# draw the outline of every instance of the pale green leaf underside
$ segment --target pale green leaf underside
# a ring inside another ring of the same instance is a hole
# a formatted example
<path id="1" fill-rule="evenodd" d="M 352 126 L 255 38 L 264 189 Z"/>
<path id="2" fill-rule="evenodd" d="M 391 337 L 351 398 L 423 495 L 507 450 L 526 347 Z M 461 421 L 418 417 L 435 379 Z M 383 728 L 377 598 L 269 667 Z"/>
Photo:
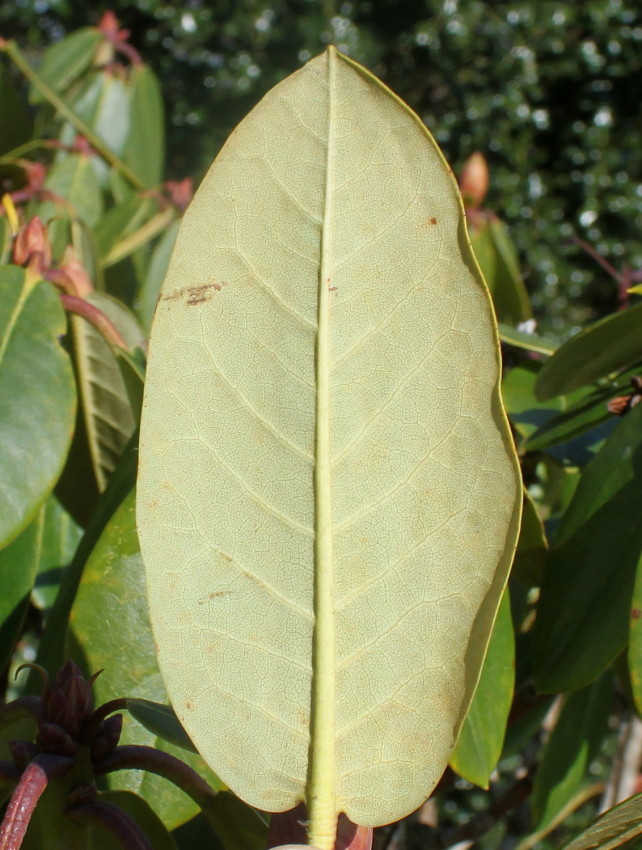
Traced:
<path id="1" fill-rule="evenodd" d="M 309 805 L 329 805 L 363 826 L 381 824 L 404 816 L 427 797 L 446 764 L 472 694 L 514 547 L 521 495 L 518 473 L 497 390 L 499 363 L 489 301 L 472 260 L 454 179 L 424 127 L 400 101 L 360 67 L 331 50 L 277 86 L 237 128 L 220 154 L 185 217 L 157 311 L 151 346 L 142 435 L 138 518 L 161 668 L 176 711 L 203 756 L 233 790 L 257 808 L 285 811 L 306 796 Z"/>

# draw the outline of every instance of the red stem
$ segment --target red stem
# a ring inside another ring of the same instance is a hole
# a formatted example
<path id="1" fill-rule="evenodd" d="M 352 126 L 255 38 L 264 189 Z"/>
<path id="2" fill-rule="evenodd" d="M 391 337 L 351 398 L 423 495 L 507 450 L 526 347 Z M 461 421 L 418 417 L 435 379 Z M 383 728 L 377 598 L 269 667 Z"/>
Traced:
<path id="1" fill-rule="evenodd" d="M 0 828 L 0 850 L 18 850 L 21 846 L 29 825 L 31 817 L 39 800 L 46 788 L 49 780 L 53 775 L 64 772 L 74 762 L 70 759 L 47 754 L 40 754 L 25 768 L 16 787 L 13 792 Z"/>
<path id="2" fill-rule="evenodd" d="M 127 351 L 127 345 L 114 325 L 108 317 L 99 309 L 82 298 L 63 293 L 60 296 L 63 306 L 67 311 L 81 316 L 91 323 L 104 336 L 107 341 Z"/>

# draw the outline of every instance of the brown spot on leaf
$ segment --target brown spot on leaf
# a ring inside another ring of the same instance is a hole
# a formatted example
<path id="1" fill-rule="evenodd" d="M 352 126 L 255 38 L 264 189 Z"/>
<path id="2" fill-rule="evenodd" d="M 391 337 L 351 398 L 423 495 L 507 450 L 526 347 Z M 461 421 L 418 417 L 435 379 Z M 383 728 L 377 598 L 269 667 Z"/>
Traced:
<path id="1" fill-rule="evenodd" d="M 640 619 L 641 616 L 642 618 L 642 610 L 638 608 L 633 608 L 631 612 L 631 615 L 632 619 Z"/>
<path id="2" fill-rule="evenodd" d="M 185 708 L 188 710 L 192 710 L 192 704 L 190 701 L 186 701 L 185 704 Z"/>
<path id="3" fill-rule="evenodd" d="M 185 287 L 162 297 L 162 300 L 166 301 L 170 300 L 183 299 L 187 305 L 193 305 L 207 301 L 210 299 L 214 292 L 221 291 L 223 285 L 213 282 L 204 285 L 193 287 Z"/>
<path id="4" fill-rule="evenodd" d="M 429 224 L 433 225 L 437 225 L 438 221 L 436 217 L 431 217 L 429 220 Z"/>
<path id="5" fill-rule="evenodd" d="M 223 591 L 215 591 L 209 594 L 208 598 L 210 599 L 223 597 L 231 594 L 231 591 L 225 591 L 221 590 Z"/>

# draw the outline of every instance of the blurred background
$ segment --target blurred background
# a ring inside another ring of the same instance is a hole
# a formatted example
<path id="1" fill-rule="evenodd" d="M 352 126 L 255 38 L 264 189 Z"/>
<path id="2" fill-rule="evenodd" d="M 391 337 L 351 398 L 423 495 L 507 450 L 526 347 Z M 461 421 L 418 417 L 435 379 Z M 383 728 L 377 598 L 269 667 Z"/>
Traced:
<path id="1" fill-rule="evenodd" d="M 524 277 L 542 333 L 565 336 L 582 324 L 618 308 L 618 285 L 572 237 L 582 238 L 617 269 L 642 267 L 642 110 L 642 5 L 639 0 L 589 0 L 576 4 L 529 0 L 484 2 L 480 0 L 230 0 L 192 0 L 176 5 L 159 0 L 99 0 L 90 6 L 82 0 L 6 0 L 0 7 L 0 35 L 17 39 L 34 65 L 43 49 L 79 27 L 97 24 L 104 11 L 111 10 L 131 33 L 130 40 L 161 78 L 167 120 L 167 177 L 177 180 L 191 175 L 198 183 L 231 129 L 270 87 L 331 43 L 372 70 L 415 109 L 434 134 L 456 172 L 471 153 L 480 150 L 489 162 L 492 184 L 485 204 L 505 220 L 519 252 Z"/>

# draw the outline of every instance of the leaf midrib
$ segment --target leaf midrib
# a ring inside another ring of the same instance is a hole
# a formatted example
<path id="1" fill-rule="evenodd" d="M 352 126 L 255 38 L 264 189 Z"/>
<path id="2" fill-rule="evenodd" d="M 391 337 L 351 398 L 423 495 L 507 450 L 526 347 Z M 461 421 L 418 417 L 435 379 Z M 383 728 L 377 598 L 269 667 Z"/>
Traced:
<path id="1" fill-rule="evenodd" d="M 336 53 L 330 48 L 328 55 L 328 131 L 324 213 L 321 228 L 321 258 L 318 283 L 318 318 L 315 357 L 316 395 L 315 465 L 314 470 L 314 521 L 315 529 L 313 669 L 309 766 L 306 794 L 310 824 L 308 832 L 309 843 L 321 850 L 330 850 L 334 847 L 337 817 L 335 738 L 336 734 L 335 697 L 335 628 L 331 483 L 330 432 L 330 292 L 332 269 L 334 152 L 335 136 L 334 94 Z"/>

